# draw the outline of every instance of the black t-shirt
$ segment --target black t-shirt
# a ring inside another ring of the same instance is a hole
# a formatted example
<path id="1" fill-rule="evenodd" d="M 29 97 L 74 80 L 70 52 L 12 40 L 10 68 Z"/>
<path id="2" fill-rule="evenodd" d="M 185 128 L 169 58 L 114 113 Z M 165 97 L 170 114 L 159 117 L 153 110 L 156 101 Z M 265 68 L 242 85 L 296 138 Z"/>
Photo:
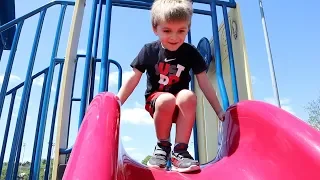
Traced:
<path id="1" fill-rule="evenodd" d="M 145 94 L 145 99 L 154 92 L 158 91 L 165 92 L 169 92 L 173 94 L 177 93 L 183 89 L 189 89 L 189 83 L 191 78 L 189 73 L 191 69 L 195 75 L 206 70 L 207 66 L 203 58 L 197 49 L 193 46 L 187 43 L 182 44 L 176 51 L 170 51 L 162 47 L 161 42 L 159 41 L 155 41 L 145 45 L 131 64 L 131 68 L 132 67 L 137 69 L 143 73 L 146 71 L 147 79 L 147 86 Z"/>

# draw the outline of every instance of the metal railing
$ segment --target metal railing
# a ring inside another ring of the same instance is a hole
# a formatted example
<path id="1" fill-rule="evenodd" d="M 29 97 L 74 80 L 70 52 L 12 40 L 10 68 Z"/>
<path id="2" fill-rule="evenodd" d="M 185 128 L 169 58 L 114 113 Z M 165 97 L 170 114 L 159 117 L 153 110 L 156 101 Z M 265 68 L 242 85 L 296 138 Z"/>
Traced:
<path id="1" fill-rule="evenodd" d="M 0 100 L 0 118 L 4 107 L 4 102 L 7 97 L 11 96 L 8 115 L 1 149 L 0 162 L 0 170 L 2 170 L 5 156 L 12 117 L 17 91 L 23 89 L 13 140 L 6 174 L 6 179 L 16 179 L 19 167 L 22 145 L 30 97 L 30 94 L 34 80 L 40 76 L 44 76 L 43 86 L 41 94 L 37 120 L 35 131 L 34 142 L 32 152 L 32 156 L 30 168 L 29 179 L 38 179 L 39 177 L 41 158 L 43 146 L 45 130 L 47 119 L 54 70 L 57 65 L 60 65 L 54 100 L 52 116 L 50 127 L 49 138 L 46 161 L 44 179 L 49 179 L 51 156 L 57 111 L 58 102 L 60 90 L 62 72 L 64 63 L 64 58 L 58 58 L 57 55 L 65 13 L 68 6 L 72 6 L 76 3 L 65 1 L 55 1 L 47 4 L 0 27 L 0 33 L 14 26 L 17 26 L 5 73 L 1 89 Z M 25 81 L 19 84 L 7 92 L 10 77 L 13 66 L 21 32 L 25 20 L 39 14 L 40 14 L 27 70 Z M 48 9 L 56 5 L 61 5 L 60 14 L 56 30 L 56 34 L 51 55 L 50 64 L 48 67 L 33 75 L 32 74 L 43 24 L 45 19 L 45 15 Z M 95 51 L 93 54 L 77 55 L 76 68 L 80 57 L 92 60 L 91 75 L 95 73 L 96 63 L 102 62 L 97 56 L 98 40 L 96 37 L 95 42 Z M 121 86 L 122 80 L 122 69 L 119 63 L 113 59 L 108 59 L 108 64 L 112 63 L 119 69 L 118 84 L 118 90 Z M 89 101 L 93 100 L 94 92 L 94 81 L 95 75 L 91 76 L 91 82 L 86 94 L 89 94 Z M 87 97 L 82 95 L 80 98 L 74 97 L 72 94 L 70 113 L 74 102 L 78 102 Z M 72 147 L 65 149 L 60 149 L 60 154 L 68 154 L 72 152 Z M 72 88 L 73 93 L 76 76 L 75 70 Z M 82 122 L 82 118 L 79 118 L 78 127 Z M 88 76 L 84 75 L 84 81 L 88 80 Z M 68 117 L 69 124 L 71 120 L 71 116 Z M 100 6 L 100 18 L 101 16 L 101 10 L 102 6 Z M 69 138 L 70 125 L 69 126 L 68 135 Z M 107 79 L 110 77 L 105 75 Z"/>
<path id="2" fill-rule="evenodd" d="M 0 94 L 0 117 L 1 117 L 3 110 L 5 98 L 11 95 L 11 100 L 2 145 L 0 160 L 0 169 L 2 169 L 8 137 L 16 94 L 19 89 L 23 89 L 17 117 L 16 127 L 14 133 L 6 175 L 6 179 L 17 179 L 17 175 L 19 166 L 22 143 L 25 127 L 26 119 L 33 80 L 39 76 L 44 75 L 44 79 L 40 101 L 37 123 L 35 133 L 34 143 L 29 178 L 34 179 L 38 179 L 43 146 L 43 142 L 48 111 L 49 102 L 55 65 L 60 64 L 59 77 L 57 78 L 61 78 L 63 63 L 57 63 L 56 58 L 58 50 L 65 13 L 68 6 L 72 6 L 76 3 L 67 1 L 53 1 L 27 14 L 7 23 L 0 27 L 0 33 L 5 31 L 13 26 L 17 26 L 9 56 L 4 76 Z M 26 74 L 25 81 L 8 91 L 7 92 L 9 80 L 14 62 L 18 44 L 24 22 L 31 17 L 40 14 L 32 47 Z M 52 51 L 49 68 L 48 67 L 32 76 L 32 73 L 34 67 L 38 46 L 46 13 L 48 9 L 57 5 L 61 5 L 61 8 Z M 49 162 L 47 160 L 45 177 L 48 178 L 49 169 L 52 146 L 49 144 L 48 151 Z M 49 143 L 52 143 L 54 128 L 54 124 L 55 114 L 52 118 Z M 57 83 L 54 107 L 56 107 L 59 94 L 60 83 Z"/>
<path id="3" fill-rule="evenodd" d="M 109 63 L 114 64 L 118 69 L 118 90 L 119 90 L 122 84 L 122 68 L 120 64 L 116 61 L 115 60 L 109 59 Z M 73 96 L 74 90 L 74 82 L 73 80 L 72 91 L 72 95 L 70 107 L 70 111 L 71 111 L 73 104 L 73 102 L 81 102 L 82 100 L 83 99 L 88 97 L 88 96 L 85 96 L 84 98 L 83 93 L 80 98 L 78 98 Z M 89 94 L 89 102 L 93 99 L 94 89 L 94 83 L 90 83 L 90 89 L 86 84 L 87 90 L 88 88 L 87 94 Z M 59 153 L 62 154 L 70 154 L 73 146 L 68 147 L 70 148 L 60 148 Z M 94 68 L 95 66 L 96 68 L 96 63 L 97 63 L 101 62 L 101 59 L 93 59 Z M 78 130 L 80 127 L 82 123 L 83 119 L 83 118 L 79 118 L 78 121 Z M 95 82 L 94 81 L 95 75 L 94 77 L 95 72 L 95 68 L 92 70 L 94 70 L 91 82 Z M 87 56 L 83 55 L 78 55 L 78 58 L 84 58 Z M 89 79 L 89 77 L 87 76 L 83 76 L 84 79 Z M 69 116 L 69 124 L 71 120 L 70 117 L 72 116 Z M 109 75 L 106 75 L 107 79 L 109 79 Z M 75 70 L 74 77 L 76 77 L 76 72 Z M 67 133 L 69 134 L 70 127 L 69 125 L 69 129 Z"/>

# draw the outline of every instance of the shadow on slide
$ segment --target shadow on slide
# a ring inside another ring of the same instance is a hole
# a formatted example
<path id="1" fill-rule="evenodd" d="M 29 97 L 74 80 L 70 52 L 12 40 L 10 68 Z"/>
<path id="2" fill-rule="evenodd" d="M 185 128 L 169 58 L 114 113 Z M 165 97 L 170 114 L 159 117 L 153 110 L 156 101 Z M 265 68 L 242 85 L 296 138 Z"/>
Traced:
<path id="1" fill-rule="evenodd" d="M 177 180 L 182 179 L 193 179 L 197 180 L 214 179 L 252 179 L 257 180 L 264 179 L 268 180 L 285 179 L 297 179 L 316 180 L 320 179 L 320 133 L 310 127 L 304 122 L 300 120 L 288 113 L 272 105 L 256 101 L 244 101 L 230 107 L 227 112 L 223 128 L 224 138 L 221 150 L 218 156 L 223 157 L 218 162 L 202 165 L 201 171 L 188 174 L 150 169 L 140 163 L 135 161 L 127 155 L 119 140 L 120 124 L 120 108 L 113 94 L 108 92 L 97 95 L 88 108 L 71 154 L 63 179 L 68 179 L 86 180 L 90 179 L 99 180 L 134 180 L 173 179 Z"/>

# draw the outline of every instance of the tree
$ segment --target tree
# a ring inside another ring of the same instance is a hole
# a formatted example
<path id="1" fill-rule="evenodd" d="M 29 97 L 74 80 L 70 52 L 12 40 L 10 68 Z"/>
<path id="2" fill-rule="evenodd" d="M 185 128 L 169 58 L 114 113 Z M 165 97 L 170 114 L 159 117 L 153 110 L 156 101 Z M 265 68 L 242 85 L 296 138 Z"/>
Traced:
<path id="1" fill-rule="evenodd" d="M 149 154 L 147 157 L 145 157 L 144 161 L 143 159 L 141 163 L 145 165 L 147 165 L 147 163 L 151 157 Z"/>
<path id="2" fill-rule="evenodd" d="M 308 111 L 309 119 L 308 117 L 308 122 L 311 126 L 320 131 L 320 95 L 317 99 L 310 102 L 308 104 L 306 107 L 306 110 Z"/>

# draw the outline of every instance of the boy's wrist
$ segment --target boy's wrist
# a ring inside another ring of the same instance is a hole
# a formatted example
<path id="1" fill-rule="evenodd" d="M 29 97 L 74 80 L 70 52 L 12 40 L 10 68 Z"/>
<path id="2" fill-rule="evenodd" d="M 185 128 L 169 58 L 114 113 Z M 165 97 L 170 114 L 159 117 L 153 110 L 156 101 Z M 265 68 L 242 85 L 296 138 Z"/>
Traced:
<path id="1" fill-rule="evenodd" d="M 224 112 L 225 111 L 221 108 L 220 110 L 215 113 L 218 115 Z"/>
<path id="2" fill-rule="evenodd" d="M 218 116 L 221 112 L 223 112 L 224 111 L 222 107 L 220 106 L 213 109 L 215 110 L 215 111 Z"/>

